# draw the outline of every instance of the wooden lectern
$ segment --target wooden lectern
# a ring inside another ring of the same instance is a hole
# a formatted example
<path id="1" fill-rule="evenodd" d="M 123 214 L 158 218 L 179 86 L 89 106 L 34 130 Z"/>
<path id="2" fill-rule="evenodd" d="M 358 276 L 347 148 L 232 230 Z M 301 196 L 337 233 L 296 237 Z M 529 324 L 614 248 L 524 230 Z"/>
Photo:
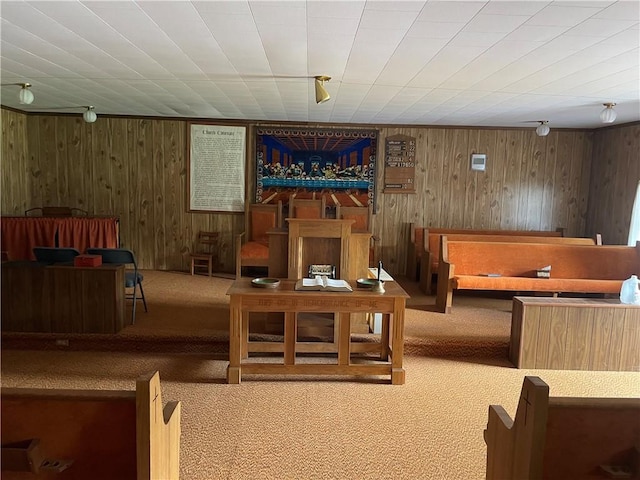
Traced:
<path id="1" fill-rule="evenodd" d="M 317 219 L 304 219 L 290 218 L 286 220 L 288 224 L 288 230 L 276 230 L 269 232 L 269 277 L 297 279 L 307 276 L 309 265 L 316 264 L 326 264 L 337 265 L 337 278 L 349 280 L 368 277 L 370 233 L 364 232 L 355 233 L 350 230 L 355 220 Z"/>
<path id="2" fill-rule="evenodd" d="M 368 277 L 370 233 L 366 232 L 355 233 L 351 230 L 354 220 L 287 218 L 288 230 L 274 230 L 269 232 L 269 277 L 284 278 L 295 280 L 308 276 L 309 265 L 316 264 L 337 265 L 336 277 L 351 281 L 355 288 L 355 279 Z M 369 327 L 365 315 L 357 313 L 352 316 L 351 328 L 353 333 L 368 333 Z"/>

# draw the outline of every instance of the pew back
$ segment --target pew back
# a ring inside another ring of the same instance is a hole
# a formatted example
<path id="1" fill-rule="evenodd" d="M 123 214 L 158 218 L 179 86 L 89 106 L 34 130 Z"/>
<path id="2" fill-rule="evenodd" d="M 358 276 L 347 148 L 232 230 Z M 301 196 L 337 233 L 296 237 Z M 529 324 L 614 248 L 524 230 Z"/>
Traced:
<path id="1" fill-rule="evenodd" d="M 614 280 L 623 280 L 640 271 L 640 247 L 616 246 L 586 246 L 532 243 L 524 245 L 519 243 L 495 242 L 451 241 L 445 236 L 443 240 L 443 258 L 445 262 L 455 265 L 455 275 L 479 275 L 494 273 L 509 277 L 536 277 L 536 270 L 551 264 L 551 278 Z"/>
<path id="2" fill-rule="evenodd" d="M 519 235 L 487 234 L 473 234 L 466 233 L 462 234 L 447 234 L 446 236 L 448 241 L 504 242 L 513 243 L 537 243 L 556 244 L 579 245 L 602 245 L 601 235 L 598 234 L 595 238 L 577 237 L 566 237 L 557 235 L 551 236 Z M 430 293 L 432 289 L 432 277 L 438 270 L 441 239 L 444 234 L 434 233 L 430 231 L 426 243 L 427 249 L 421 256 L 420 278 L 419 279 L 421 289 L 426 293 Z"/>
<path id="3" fill-rule="evenodd" d="M 506 235 L 548 237 L 548 236 L 557 237 L 564 236 L 564 232 L 562 228 L 552 231 L 516 230 L 476 229 L 442 228 L 436 227 L 418 227 L 413 223 L 409 223 L 409 242 L 407 250 L 407 257 L 406 276 L 414 280 L 419 280 L 421 268 L 421 260 L 423 252 L 429 249 L 428 240 L 430 234 L 439 235 L 459 234 Z M 439 252 L 436 248 L 435 252 Z"/>
<path id="4" fill-rule="evenodd" d="M 122 480 L 179 479 L 180 402 L 169 402 L 163 407 L 160 386 L 159 373 L 155 373 L 138 378 L 135 391 L 78 390 L 1 388 L 1 431 L 3 460 L 15 458 L 28 439 L 36 439 L 38 452 L 33 458 L 70 463 L 60 478 L 75 480 L 111 480 L 115 478 Z M 39 462 L 30 467 L 31 474 L 20 470 L 18 463 L 2 461 L 2 478 L 6 480 L 28 478 L 24 475 L 40 474 L 29 478 L 57 478 Z"/>
<path id="5" fill-rule="evenodd" d="M 515 417 L 513 421 L 501 405 L 493 405 L 489 407 L 488 421 L 484 436 L 487 447 L 487 464 L 486 479 L 491 480 L 502 480 L 507 478 L 536 480 L 542 478 L 552 480 L 599 478 L 611 478 L 604 474 L 604 469 L 608 467 L 633 469 L 634 456 L 638 454 L 635 447 L 640 440 L 640 398 L 593 398 L 549 397 L 549 386 L 539 378 L 527 376 L 524 381 Z"/>
<path id="6" fill-rule="evenodd" d="M 499 242 L 449 242 L 447 236 L 442 236 L 436 299 L 437 311 L 450 314 L 454 290 L 476 290 L 562 293 L 566 292 L 581 293 L 615 294 L 619 292 L 623 281 L 640 270 L 640 241 L 634 246 L 592 246 L 540 244 L 536 243 L 522 244 Z M 551 267 L 548 278 L 538 278 L 537 271 L 547 266 Z"/>

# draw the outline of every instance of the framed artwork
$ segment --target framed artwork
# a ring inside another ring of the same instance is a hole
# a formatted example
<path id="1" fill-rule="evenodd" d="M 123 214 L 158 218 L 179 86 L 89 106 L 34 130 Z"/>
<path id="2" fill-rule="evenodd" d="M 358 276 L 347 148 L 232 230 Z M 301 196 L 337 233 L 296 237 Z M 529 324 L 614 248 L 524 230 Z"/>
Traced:
<path id="1" fill-rule="evenodd" d="M 342 129 L 258 127 L 256 135 L 256 203 L 274 203 L 280 200 L 286 205 L 291 194 L 295 194 L 297 198 L 317 198 L 324 196 L 328 206 L 334 206 L 338 203 L 344 206 L 358 206 L 375 205 L 376 156 L 378 136 L 377 130 Z"/>
<path id="2" fill-rule="evenodd" d="M 188 178 L 187 191 L 189 212 L 244 212 L 245 204 L 246 126 L 227 126 L 223 125 L 188 123 L 188 139 L 189 151 L 187 156 Z"/>

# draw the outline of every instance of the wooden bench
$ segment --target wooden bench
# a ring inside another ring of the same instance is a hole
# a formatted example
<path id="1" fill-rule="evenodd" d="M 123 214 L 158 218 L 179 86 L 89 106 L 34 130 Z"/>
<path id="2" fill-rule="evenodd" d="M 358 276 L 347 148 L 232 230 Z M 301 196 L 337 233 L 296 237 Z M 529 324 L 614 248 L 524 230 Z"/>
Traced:
<path id="1" fill-rule="evenodd" d="M 640 451 L 640 398 L 588 398 L 550 397 L 548 385 L 538 377 L 526 376 L 524 380 L 514 421 L 501 405 L 489 405 L 487 429 L 483 432 L 487 450 L 486 480 L 520 479 L 535 480 L 544 478 L 550 480 L 623 478 L 640 478 Z"/>
<path id="2" fill-rule="evenodd" d="M 470 241 L 493 242 L 530 243 L 568 244 L 575 245 L 602 245 L 602 239 L 600 233 L 594 238 L 554 236 L 514 235 L 492 234 L 468 234 L 447 234 L 448 241 Z M 427 235 L 426 248 L 420 255 L 420 259 L 419 282 L 421 290 L 425 293 L 430 294 L 433 290 L 433 276 L 437 274 L 439 263 L 439 258 L 440 246 L 442 234 L 436 233 L 429 231 Z"/>
<path id="3" fill-rule="evenodd" d="M 454 289 L 529 292 L 549 292 L 555 294 L 566 292 L 581 293 L 619 294 L 623 280 L 640 270 L 640 241 L 634 246 L 595 246 L 494 242 L 448 241 L 448 236 L 442 236 L 437 287 L 436 305 L 439 312 L 450 313 Z M 537 278 L 537 270 L 547 265 L 551 266 L 550 278 Z"/>
<path id="4" fill-rule="evenodd" d="M 420 276 L 421 260 L 422 252 L 428 249 L 427 241 L 430 235 L 439 235 L 462 234 L 471 235 L 475 234 L 482 235 L 497 235 L 534 236 L 545 236 L 558 237 L 563 236 L 563 229 L 560 228 L 554 231 L 505 230 L 485 229 L 465 229 L 445 228 L 423 227 L 418 227 L 413 223 L 409 224 L 410 229 L 409 242 L 407 250 L 407 277 L 415 281 L 419 280 Z"/>
<path id="5" fill-rule="evenodd" d="M 169 402 L 163 409 L 159 372 L 137 378 L 135 391 L 29 389 L 31 388 L 1 388 L 1 401 L 2 478 L 6 480 L 32 478 L 59 478 L 54 474 L 61 471 L 60 478 L 78 480 L 124 480 L 179 479 L 179 459 L 181 402 Z"/>

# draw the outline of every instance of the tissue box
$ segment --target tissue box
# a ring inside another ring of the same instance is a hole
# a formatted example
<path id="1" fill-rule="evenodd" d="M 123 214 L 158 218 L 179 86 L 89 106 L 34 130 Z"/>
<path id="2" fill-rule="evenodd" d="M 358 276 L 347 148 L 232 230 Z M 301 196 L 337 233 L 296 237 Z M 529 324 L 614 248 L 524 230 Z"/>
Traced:
<path id="1" fill-rule="evenodd" d="M 74 258 L 74 266 L 83 267 L 96 267 L 102 265 L 102 255 L 88 255 L 79 255 Z"/>
<path id="2" fill-rule="evenodd" d="M 551 265 L 547 265 L 549 266 L 546 266 L 536 270 L 536 274 L 537 278 L 550 278 L 551 269 Z"/>

